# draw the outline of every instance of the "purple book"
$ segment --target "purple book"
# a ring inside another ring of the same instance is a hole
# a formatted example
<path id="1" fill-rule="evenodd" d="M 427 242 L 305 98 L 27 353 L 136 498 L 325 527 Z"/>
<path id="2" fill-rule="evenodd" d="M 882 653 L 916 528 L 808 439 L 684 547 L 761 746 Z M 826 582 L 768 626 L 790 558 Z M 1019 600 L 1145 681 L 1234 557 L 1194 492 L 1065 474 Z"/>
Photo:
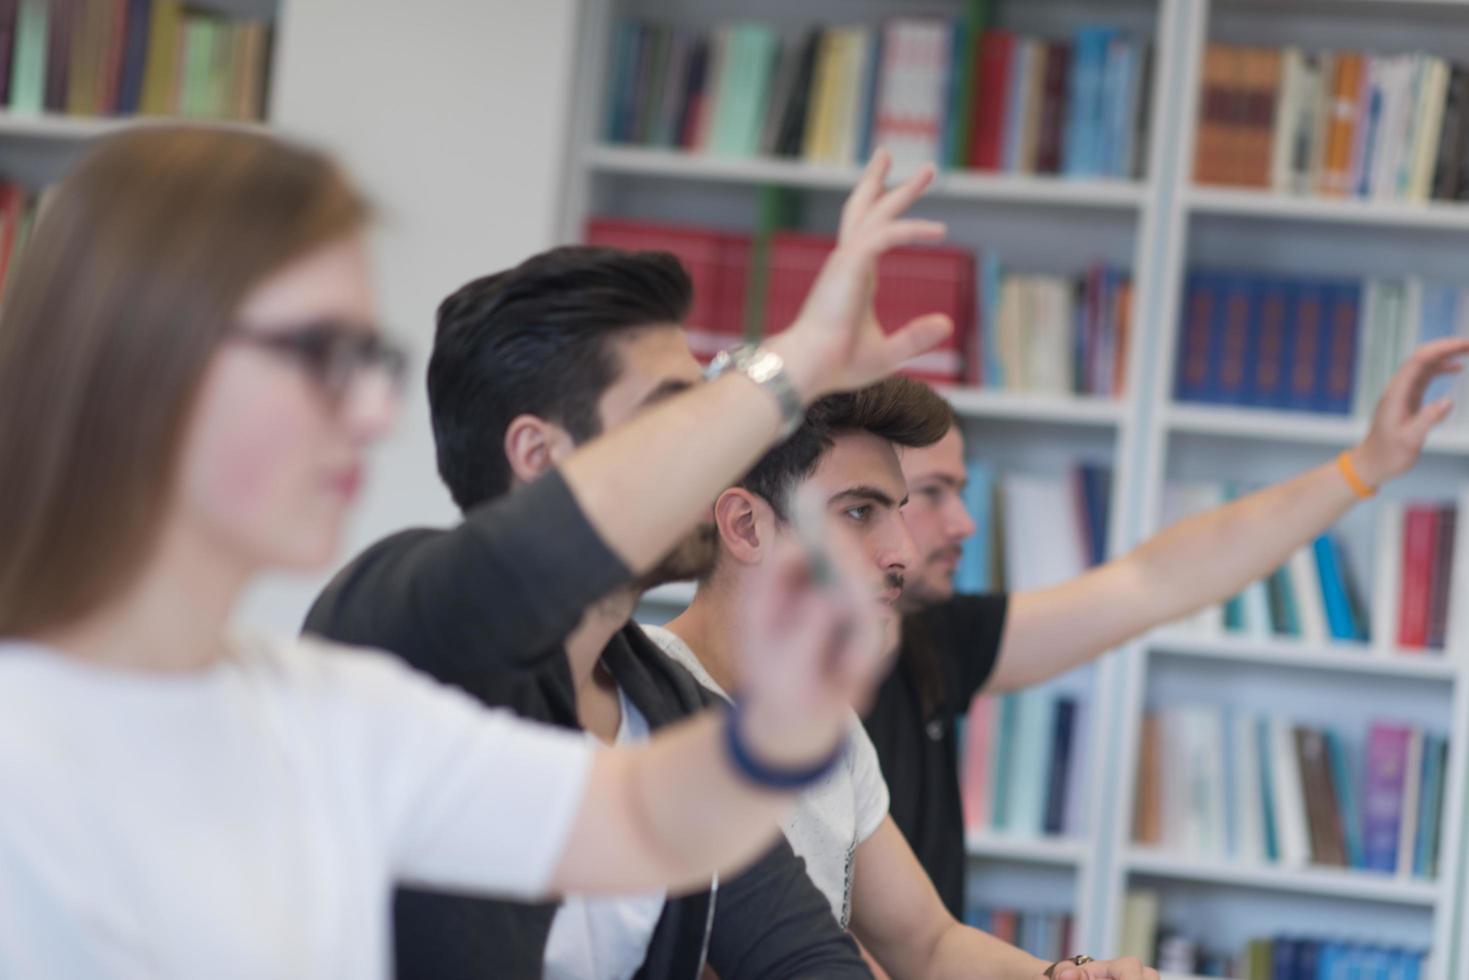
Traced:
<path id="1" fill-rule="evenodd" d="M 1362 802 L 1362 828 L 1366 869 L 1393 873 L 1396 869 L 1407 758 L 1413 730 L 1407 726 L 1373 723 L 1367 741 Z"/>

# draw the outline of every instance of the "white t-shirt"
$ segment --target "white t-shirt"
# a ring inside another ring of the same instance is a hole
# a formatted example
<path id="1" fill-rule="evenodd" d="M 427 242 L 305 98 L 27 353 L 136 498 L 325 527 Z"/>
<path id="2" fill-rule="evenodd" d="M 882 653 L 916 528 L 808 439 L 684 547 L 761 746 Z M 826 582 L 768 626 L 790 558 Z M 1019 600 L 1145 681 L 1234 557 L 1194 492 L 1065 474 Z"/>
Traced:
<path id="1" fill-rule="evenodd" d="M 612 898 L 570 896 L 562 904 L 555 915 L 546 946 L 544 980 L 627 980 L 639 970 L 646 959 L 647 949 L 663 910 L 666 892 L 660 891 L 640 896 Z M 616 738 L 617 745 L 641 743 L 649 739 L 650 727 L 645 718 L 619 687 L 618 694 L 622 719 Z M 596 738 L 589 733 L 585 736 L 595 744 Z"/>
<path id="2" fill-rule="evenodd" d="M 98 667 L 28 643 L 0 644 L 0 976 L 116 978 L 381 978 L 389 975 L 389 903 L 394 880 L 525 899 L 542 896 L 582 799 L 593 751 L 581 736 L 522 721 L 417 674 L 389 656 L 312 642 L 242 639 L 230 659 L 204 670 L 166 674 Z"/>
<path id="3" fill-rule="evenodd" d="M 845 929 L 849 925 L 855 848 L 870 837 L 888 815 L 890 799 L 876 751 L 858 716 L 851 712 L 849 747 L 842 761 L 822 781 L 803 792 L 782 827 L 793 850 L 805 860 L 809 876 L 826 897 L 839 924 Z M 727 699 L 727 695 L 715 682 L 685 642 L 670 630 L 656 626 L 641 627 L 669 656 L 687 668 L 703 686 Z"/>

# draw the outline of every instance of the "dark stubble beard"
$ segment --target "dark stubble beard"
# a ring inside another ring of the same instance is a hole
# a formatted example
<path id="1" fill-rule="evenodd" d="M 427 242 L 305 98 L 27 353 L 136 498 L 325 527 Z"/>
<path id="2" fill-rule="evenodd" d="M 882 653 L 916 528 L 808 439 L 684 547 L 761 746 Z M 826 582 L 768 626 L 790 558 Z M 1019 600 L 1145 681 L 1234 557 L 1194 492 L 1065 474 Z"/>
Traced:
<path id="1" fill-rule="evenodd" d="M 712 571 L 717 555 L 718 542 L 716 529 L 713 523 L 705 523 L 698 526 L 681 540 L 660 563 L 637 580 L 639 590 L 644 591 L 673 582 L 703 579 Z"/>

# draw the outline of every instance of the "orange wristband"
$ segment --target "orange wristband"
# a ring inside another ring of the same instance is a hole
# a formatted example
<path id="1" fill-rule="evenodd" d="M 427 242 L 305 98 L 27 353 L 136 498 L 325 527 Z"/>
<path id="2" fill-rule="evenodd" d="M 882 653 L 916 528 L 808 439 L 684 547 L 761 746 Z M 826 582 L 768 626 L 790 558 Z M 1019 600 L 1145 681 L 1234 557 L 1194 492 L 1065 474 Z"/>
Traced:
<path id="1" fill-rule="evenodd" d="M 1350 450 L 1342 452 L 1337 458 L 1337 466 L 1343 477 L 1352 490 L 1359 498 L 1366 499 L 1376 496 L 1377 490 L 1363 481 L 1356 471 L 1351 459 Z"/>

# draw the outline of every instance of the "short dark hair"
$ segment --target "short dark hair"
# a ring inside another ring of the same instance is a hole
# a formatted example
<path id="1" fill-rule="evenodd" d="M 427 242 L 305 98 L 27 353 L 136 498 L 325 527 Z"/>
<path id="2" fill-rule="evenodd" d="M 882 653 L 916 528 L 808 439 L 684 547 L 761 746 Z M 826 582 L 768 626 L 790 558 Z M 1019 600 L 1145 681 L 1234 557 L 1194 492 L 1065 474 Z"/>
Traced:
<path id="1" fill-rule="evenodd" d="M 867 432 L 902 447 L 915 448 L 932 445 L 944 437 L 956 417 L 951 406 L 929 386 L 907 377 L 893 377 L 853 392 L 828 395 L 809 406 L 804 423 L 794 434 L 768 452 L 742 480 L 739 485 L 768 501 L 780 519 L 787 519 L 791 491 L 814 472 L 822 457 L 834 446 L 836 436 L 852 432 Z"/>
<path id="2" fill-rule="evenodd" d="M 568 246 L 537 254 L 514 268 L 473 280 L 446 298 L 439 306 L 434 347 L 428 370 L 428 392 L 439 472 L 459 508 L 466 510 L 509 491 L 513 477 L 504 449 L 504 434 L 515 416 L 530 413 L 562 425 L 579 444 L 601 432 L 597 403 L 622 370 L 607 340 L 617 332 L 658 324 L 681 324 L 693 299 L 691 280 L 675 256 L 659 252 L 628 252 L 600 247 Z"/>

